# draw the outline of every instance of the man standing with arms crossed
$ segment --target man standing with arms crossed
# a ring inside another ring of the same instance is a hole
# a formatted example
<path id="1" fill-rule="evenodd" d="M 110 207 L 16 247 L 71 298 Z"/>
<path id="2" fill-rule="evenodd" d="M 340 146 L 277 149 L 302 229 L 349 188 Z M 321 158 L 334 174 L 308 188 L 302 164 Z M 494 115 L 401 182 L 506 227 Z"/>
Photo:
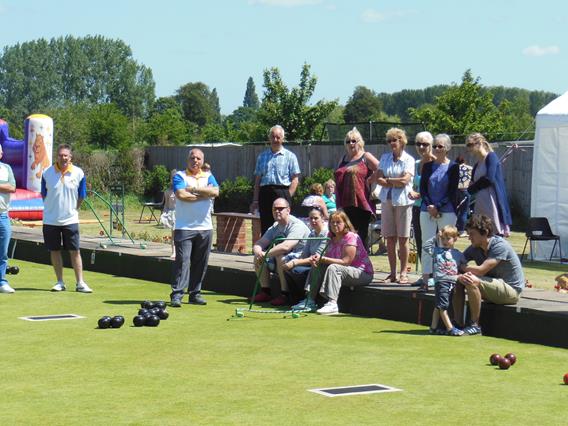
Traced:
<path id="1" fill-rule="evenodd" d="M 265 150 L 258 156 L 254 173 L 255 179 L 253 201 L 250 207 L 250 212 L 253 213 L 258 210 L 260 214 L 261 226 L 261 235 L 263 235 L 274 222 L 272 211 L 273 202 L 278 198 L 284 198 L 290 205 L 299 182 L 300 169 L 296 155 L 283 147 L 285 136 L 284 129 L 279 125 L 275 125 L 269 130 L 270 149 Z"/>
<path id="2" fill-rule="evenodd" d="M 91 293 L 91 288 L 83 281 L 83 267 L 80 252 L 79 219 L 78 211 L 86 194 L 86 180 L 83 170 L 72 164 L 72 153 L 70 145 L 62 144 L 57 148 L 57 158 L 55 164 L 44 171 L 41 183 L 41 192 L 44 204 L 43 219 L 43 233 L 45 245 L 50 252 L 51 261 L 58 281 L 51 290 L 56 292 L 65 291 L 66 287 L 63 280 L 63 261 L 60 249 L 68 250 L 72 266 L 74 270 L 76 281 L 76 292 Z"/>
<path id="3" fill-rule="evenodd" d="M 175 251 L 174 272 L 170 306 L 175 307 L 181 307 L 182 299 L 186 288 L 188 288 L 190 304 L 206 305 L 206 301 L 200 294 L 203 281 L 207 268 L 212 239 L 212 223 L 211 214 L 213 206 L 212 200 L 219 195 L 218 183 L 211 173 L 202 171 L 202 167 L 204 163 L 204 154 L 200 149 L 194 148 L 189 152 L 186 170 L 177 172 L 173 179 L 173 189 L 176 196 L 174 239 Z"/>

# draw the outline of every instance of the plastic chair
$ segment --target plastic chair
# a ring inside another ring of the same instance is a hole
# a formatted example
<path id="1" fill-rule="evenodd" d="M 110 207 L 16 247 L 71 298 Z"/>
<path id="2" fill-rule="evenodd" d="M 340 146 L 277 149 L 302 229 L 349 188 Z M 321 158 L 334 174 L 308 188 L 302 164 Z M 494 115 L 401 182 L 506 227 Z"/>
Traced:
<path id="1" fill-rule="evenodd" d="M 161 212 L 165 203 L 164 192 L 160 192 L 156 194 L 153 202 L 146 202 L 142 203 L 142 209 L 138 223 L 142 223 L 143 222 L 150 223 L 154 220 L 159 224 L 159 219 L 155 213 L 156 210 Z M 148 219 L 142 219 L 146 209 L 149 209 L 150 215 Z"/>
<path id="2" fill-rule="evenodd" d="M 551 261 L 557 244 L 558 243 L 560 255 L 560 262 L 562 262 L 562 256 L 560 236 L 553 234 L 548 219 L 545 217 L 535 217 L 533 218 L 529 218 L 528 228 L 525 234 L 526 238 L 525 244 L 521 256 L 521 260 L 523 259 L 527 244 L 530 240 L 530 245 L 531 261 L 535 259 L 533 258 L 532 241 L 554 241 L 554 245 L 550 254 L 550 259 Z"/>

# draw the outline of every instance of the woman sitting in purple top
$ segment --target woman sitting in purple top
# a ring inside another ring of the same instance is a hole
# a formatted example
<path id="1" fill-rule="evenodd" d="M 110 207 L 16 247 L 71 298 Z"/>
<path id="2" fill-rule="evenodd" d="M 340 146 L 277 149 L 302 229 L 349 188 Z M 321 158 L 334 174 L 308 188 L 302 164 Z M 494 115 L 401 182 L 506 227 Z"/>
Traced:
<path id="1" fill-rule="evenodd" d="M 456 211 L 456 199 L 459 180 L 459 165 L 447 158 L 447 153 L 451 148 L 451 138 L 446 134 L 439 134 L 434 138 L 433 147 L 433 152 L 436 159 L 432 162 L 424 164 L 420 184 L 420 192 L 422 199 L 420 218 L 420 222 L 422 233 L 422 241 L 425 242 L 434 237 L 438 231 L 447 225 L 455 225 L 457 220 Z M 420 285 L 420 290 L 427 290 L 429 286 L 434 286 L 434 281 L 430 277 L 433 265 L 431 255 L 423 250 L 421 262 L 423 275 Z"/>

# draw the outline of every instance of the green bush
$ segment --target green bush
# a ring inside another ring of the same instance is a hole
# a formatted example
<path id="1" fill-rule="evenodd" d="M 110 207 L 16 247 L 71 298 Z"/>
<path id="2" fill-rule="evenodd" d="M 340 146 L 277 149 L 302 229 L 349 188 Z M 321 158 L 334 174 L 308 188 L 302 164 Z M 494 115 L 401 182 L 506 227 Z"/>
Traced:
<path id="1" fill-rule="evenodd" d="M 239 176 L 232 180 L 226 179 L 220 186 L 220 195 L 215 201 L 215 212 L 231 212 L 248 213 L 250 204 L 253 196 L 253 183 L 251 179 L 243 176 Z"/>
<path id="2" fill-rule="evenodd" d="M 166 190 L 169 184 L 170 180 L 170 173 L 166 167 L 162 165 L 156 165 L 153 169 L 145 171 L 144 176 L 144 191 L 145 195 L 155 195 Z"/>
<path id="3" fill-rule="evenodd" d="M 324 168 L 319 168 L 314 170 L 313 174 L 304 178 L 301 182 L 293 198 L 293 206 L 299 206 L 305 197 L 309 194 L 311 185 L 315 183 L 319 183 L 323 186 L 326 181 L 334 178 L 334 172 L 332 169 Z"/>

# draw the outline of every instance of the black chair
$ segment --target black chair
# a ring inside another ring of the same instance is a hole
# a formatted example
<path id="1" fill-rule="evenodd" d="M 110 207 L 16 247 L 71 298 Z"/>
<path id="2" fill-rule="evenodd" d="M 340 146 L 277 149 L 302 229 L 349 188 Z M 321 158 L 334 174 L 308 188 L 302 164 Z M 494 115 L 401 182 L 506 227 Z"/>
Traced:
<path id="1" fill-rule="evenodd" d="M 550 259 L 551 261 L 557 244 L 558 243 L 560 255 L 560 262 L 562 262 L 562 256 L 560 236 L 553 234 L 548 219 L 545 217 L 535 217 L 529 219 L 528 229 L 525 234 L 526 238 L 525 244 L 521 256 L 521 261 L 523 258 L 527 244 L 530 240 L 531 261 L 535 259 L 533 258 L 532 241 L 554 241 L 554 245 L 550 254 Z"/>
<path id="2" fill-rule="evenodd" d="M 150 224 L 154 220 L 159 224 L 159 217 L 156 216 L 155 212 L 156 210 L 160 212 L 162 211 L 164 206 L 165 202 L 164 192 L 158 192 L 155 196 L 152 202 L 146 202 L 142 203 L 142 209 L 139 220 L 139 223 L 145 222 Z M 148 219 L 143 219 L 144 211 L 148 208 L 150 215 Z"/>

